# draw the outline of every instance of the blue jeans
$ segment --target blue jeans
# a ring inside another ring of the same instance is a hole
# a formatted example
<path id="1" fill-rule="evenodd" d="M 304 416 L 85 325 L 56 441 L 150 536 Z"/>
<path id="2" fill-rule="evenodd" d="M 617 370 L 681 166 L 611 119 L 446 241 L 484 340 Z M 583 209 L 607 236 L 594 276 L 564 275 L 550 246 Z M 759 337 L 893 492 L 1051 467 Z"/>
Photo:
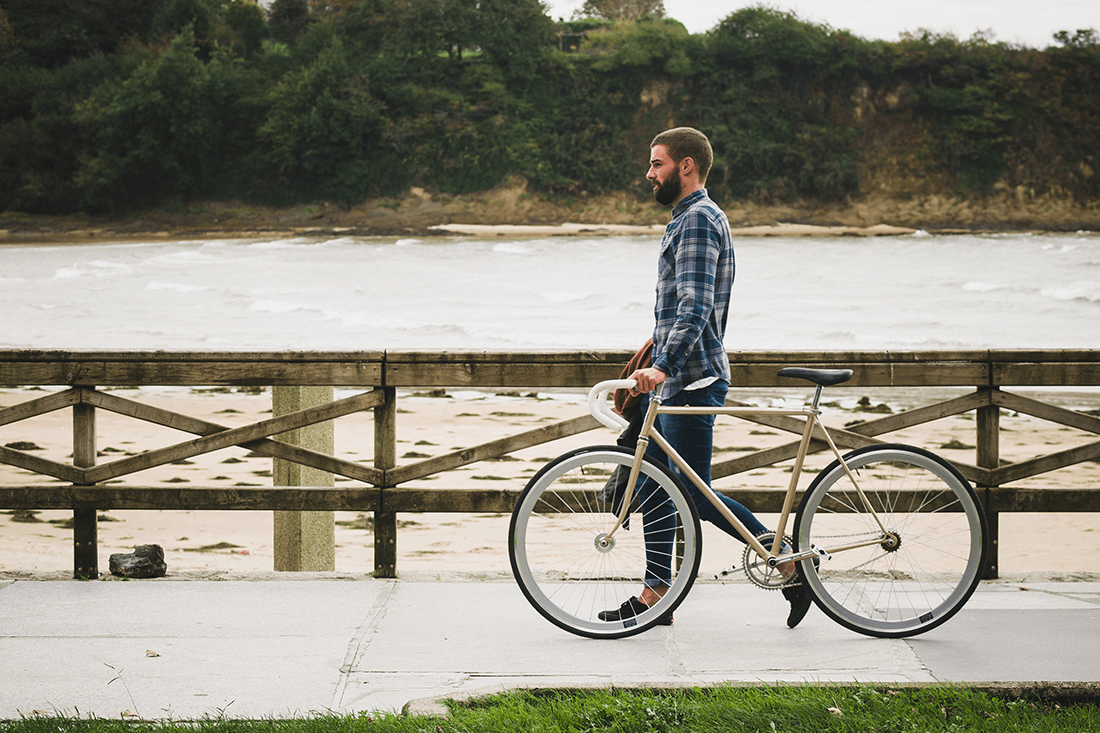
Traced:
<path id="1" fill-rule="evenodd" d="M 671 582 L 671 564 L 677 526 L 675 512 L 670 499 L 651 479 L 644 479 L 639 487 L 638 492 L 643 518 L 646 553 L 646 572 L 645 585 L 652 587 L 668 586 Z M 715 415 L 658 415 L 655 424 L 658 430 L 701 478 L 710 486 Z M 682 472 L 677 469 L 654 441 L 647 448 L 646 458 L 651 462 L 668 468 L 681 482 L 698 511 L 701 520 L 710 522 L 742 542 L 747 541 Z M 667 406 L 722 406 L 729 388 L 727 383 L 720 381 L 702 389 L 682 390 L 662 403 Z M 767 530 L 750 510 L 728 497 L 720 496 L 723 502 L 754 536 Z M 640 407 L 644 411 L 649 408 L 649 395 L 644 395 Z"/>

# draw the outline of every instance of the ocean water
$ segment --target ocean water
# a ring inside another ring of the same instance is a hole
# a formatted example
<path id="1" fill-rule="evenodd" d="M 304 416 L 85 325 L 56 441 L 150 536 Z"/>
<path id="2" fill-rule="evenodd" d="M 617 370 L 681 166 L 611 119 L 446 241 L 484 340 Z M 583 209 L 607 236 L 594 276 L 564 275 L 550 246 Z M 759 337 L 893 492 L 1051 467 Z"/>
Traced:
<path id="1" fill-rule="evenodd" d="M 658 236 L 623 236 L 583 238 L 299 238 L 0 246 L 0 348 L 140 350 L 634 349 L 650 334 Z M 880 238 L 737 238 L 737 274 L 726 344 L 732 349 L 1100 348 L 1100 236 L 1088 233 L 1053 235 L 928 236 Z"/>

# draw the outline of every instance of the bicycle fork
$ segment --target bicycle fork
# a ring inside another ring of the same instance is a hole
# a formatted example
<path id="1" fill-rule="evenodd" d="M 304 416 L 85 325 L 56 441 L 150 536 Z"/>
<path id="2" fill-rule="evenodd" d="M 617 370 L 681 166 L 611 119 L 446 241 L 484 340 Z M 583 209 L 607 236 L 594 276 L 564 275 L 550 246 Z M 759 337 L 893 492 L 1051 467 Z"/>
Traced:
<path id="1" fill-rule="evenodd" d="M 614 534 L 622 527 L 629 512 L 634 495 L 637 481 L 641 473 L 641 466 L 650 441 L 650 433 L 653 427 L 657 413 L 657 408 L 660 404 L 660 389 L 651 398 L 648 409 L 640 429 L 634 456 L 624 494 L 621 508 L 614 527 L 597 540 L 597 544 L 604 549 L 612 543 Z"/>

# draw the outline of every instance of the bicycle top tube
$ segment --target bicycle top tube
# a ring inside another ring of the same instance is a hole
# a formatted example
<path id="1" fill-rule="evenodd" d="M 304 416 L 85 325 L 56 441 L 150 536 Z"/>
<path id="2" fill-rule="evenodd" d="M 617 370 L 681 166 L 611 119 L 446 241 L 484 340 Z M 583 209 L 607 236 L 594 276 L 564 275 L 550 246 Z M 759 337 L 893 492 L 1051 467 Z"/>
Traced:
<path id="1" fill-rule="evenodd" d="M 656 395 L 652 403 L 650 415 L 643 425 L 634 461 L 627 484 L 632 487 L 649 440 L 653 439 L 684 475 L 762 558 L 773 559 L 779 555 L 779 543 L 791 510 L 804 459 L 815 427 L 819 427 L 835 457 L 843 463 L 843 459 L 833 440 L 819 420 L 818 402 L 824 384 L 838 384 L 848 380 L 852 374 L 851 370 L 826 370 L 790 368 L 779 371 L 780 376 L 808 379 L 817 386 L 811 406 L 794 409 L 764 407 L 760 408 L 713 406 L 663 406 Z M 714 490 L 700 478 L 650 422 L 654 414 L 708 414 L 746 417 L 764 415 L 804 416 L 806 420 L 799 447 L 772 548 L 765 547 L 753 536 L 718 497 Z M 591 389 L 588 400 L 590 412 L 600 422 L 613 430 L 620 431 L 628 428 L 629 422 L 608 407 L 607 396 L 611 391 L 619 389 L 632 389 L 637 385 L 633 379 L 601 381 Z M 619 522 L 608 535 L 618 530 L 624 518 L 631 491 L 627 496 Z"/>

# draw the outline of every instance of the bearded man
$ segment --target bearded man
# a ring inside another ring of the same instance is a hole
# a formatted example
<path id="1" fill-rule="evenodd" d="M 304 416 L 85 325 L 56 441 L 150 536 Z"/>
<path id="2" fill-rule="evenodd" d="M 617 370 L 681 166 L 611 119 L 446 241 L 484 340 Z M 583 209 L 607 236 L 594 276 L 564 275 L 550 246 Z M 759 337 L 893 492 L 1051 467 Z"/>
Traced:
<path id="1" fill-rule="evenodd" d="M 658 134 L 650 145 L 650 166 L 646 177 L 659 204 L 673 207 L 672 218 L 661 241 L 656 292 L 652 366 L 636 370 L 630 377 L 638 383 L 632 395 L 643 394 L 641 411 L 648 409 L 649 393 L 661 385 L 661 402 L 668 406 L 723 406 L 730 383 L 730 369 L 724 338 L 736 265 L 727 216 L 709 197 L 704 186 L 714 158 L 708 137 L 694 128 L 678 127 Z M 651 480 L 647 480 L 638 489 L 645 518 L 647 569 L 642 594 L 628 600 L 618 609 L 601 612 L 600 619 L 610 621 L 633 617 L 655 602 L 668 590 L 675 518 L 667 499 Z M 700 477 L 710 486 L 714 415 L 665 415 L 657 416 L 657 428 Z M 709 521 L 744 543 L 745 539 L 653 442 L 649 444 L 646 458 L 669 468 L 679 477 L 704 521 Z M 791 606 L 788 627 L 797 626 L 812 603 L 800 584 L 783 589 Z M 750 509 L 727 497 L 720 498 L 754 536 L 767 531 Z M 672 624 L 671 614 L 661 623 Z"/>

